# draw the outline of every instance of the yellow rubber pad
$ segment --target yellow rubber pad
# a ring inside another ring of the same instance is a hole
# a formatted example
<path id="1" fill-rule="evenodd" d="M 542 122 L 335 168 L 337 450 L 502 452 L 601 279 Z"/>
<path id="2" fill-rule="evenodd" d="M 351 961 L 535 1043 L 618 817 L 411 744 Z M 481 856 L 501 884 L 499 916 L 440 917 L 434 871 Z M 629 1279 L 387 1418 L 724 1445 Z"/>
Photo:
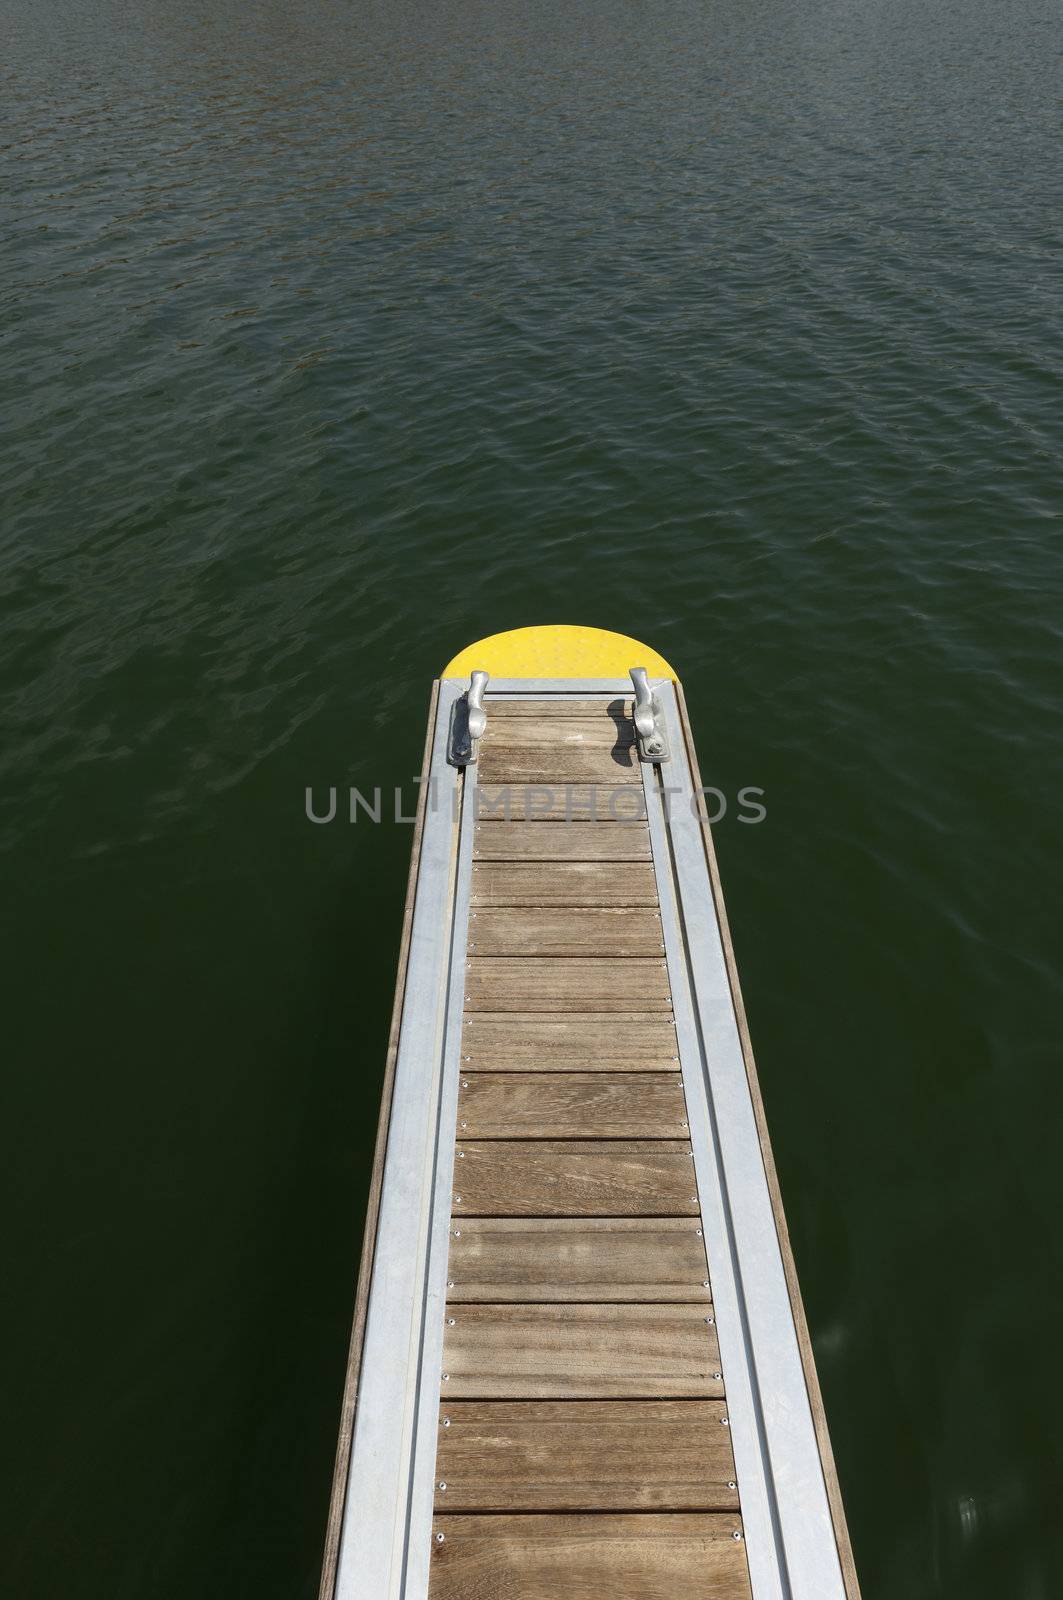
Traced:
<path id="1" fill-rule="evenodd" d="M 517 629 L 489 636 L 462 650 L 449 662 L 441 676 L 445 678 L 467 678 L 474 669 L 485 669 L 493 678 L 566 679 L 625 679 L 631 667 L 644 666 L 651 678 L 675 679 L 677 675 L 664 658 L 638 641 L 616 632 L 580 626 L 555 625 Z"/>

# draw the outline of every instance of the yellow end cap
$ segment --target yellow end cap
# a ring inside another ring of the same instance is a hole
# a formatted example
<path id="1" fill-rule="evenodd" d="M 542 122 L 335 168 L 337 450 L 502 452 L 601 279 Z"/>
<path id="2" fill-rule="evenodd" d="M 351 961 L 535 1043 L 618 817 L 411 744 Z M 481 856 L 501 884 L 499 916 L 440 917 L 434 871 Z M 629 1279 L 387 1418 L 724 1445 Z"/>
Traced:
<path id="1" fill-rule="evenodd" d="M 494 679 L 626 679 L 631 667 L 643 666 L 651 678 L 676 679 L 677 674 L 662 656 L 631 637 L 601 629 L 568 625 L 524 627 L 489 636 L 463 649 L 445 666 L 443 678 L 466 678 L 476 669 L 486 670 Z"/>

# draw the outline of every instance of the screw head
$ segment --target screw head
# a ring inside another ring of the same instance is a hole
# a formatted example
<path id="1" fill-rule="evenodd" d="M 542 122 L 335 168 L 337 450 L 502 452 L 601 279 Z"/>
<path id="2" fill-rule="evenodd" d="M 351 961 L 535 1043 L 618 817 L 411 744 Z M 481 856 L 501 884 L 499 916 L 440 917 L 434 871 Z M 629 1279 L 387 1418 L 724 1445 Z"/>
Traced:
<path id="1" fill-rule="evenodd" d="M 438 1483 L 439 1490 L 445 1492 L 447 1487 L 446 1481 L 441 1479 Z"/>
<path id="2" fill-rule="evenodd" d="M 455 1326 L 455 1319 L 452 1317 L 447 1319 L 447 1326 Z"/>
<path id="3" fill-rule="evenodd" d="M 437 1532 L 435 1536 L 435 1541 L 440 1544 L 445 1541 L 445 1535 L 441 1532 Z"/>
<path id="4" fill-rule="evenodd" d="M 449 1373 L 444 1372 L 442 1375 L 442 1381 L 444 1382 L 449 1381 Z"/>
<path id="5" fill-rule="evenodd" d="M 446 1428 L 451 1425 L 451 1419 L 448 1417 L 444 1417 L 442 1420 L 442 1426 Z"/>
<path id="6" fill-rule="evenodd" d="M 455 1203 L 461 1203 L 462 1198 L 460 1194 L 455 1194 L 454 1199 Z"/>
<path id="7" fill-rule="evenodd" d="M 722 1372 L 713 1372 L 713 1379 L 718 1381 L 722 1380 Z"/>
<path id="8" fill-rule="evenodd" d="M 703 1286 L 707 1289 L 711 1287 L 709 1280 L 703 1280 Z"/>
<path id="9" fill-rule="evenodd" d="M 732 1536 L 735 1541 L 740 1541 L 742 1537 L 741 1533 L 735 1529 Z"/>

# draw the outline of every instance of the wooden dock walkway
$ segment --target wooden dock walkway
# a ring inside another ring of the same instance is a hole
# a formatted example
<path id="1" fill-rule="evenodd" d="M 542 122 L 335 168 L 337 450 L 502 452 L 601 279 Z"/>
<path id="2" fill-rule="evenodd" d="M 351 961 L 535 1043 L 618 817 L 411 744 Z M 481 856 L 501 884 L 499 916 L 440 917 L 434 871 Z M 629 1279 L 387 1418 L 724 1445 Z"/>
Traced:
<path id="1" fill-rule="evenodd" d="M 421 1063 L 426 1111 L 404 1100 L 398 1002 L 390 1059 L 398 1087 L 387 1086 L 322 1587 L 325 1600 L 859 1600 L 856 1581 L 720 900 L 708 906 L 728 996 L 723 1024 L 709 1008 L 690 899 L 689 839 L 670 821 L 659 768 L 639 759 L 630 694 L 579 694 L 512 682 L 490 697 L 476 764 L 457 775 L 450 843 L 436 818 L 439 857 L 449 848 L 448 924 L 436 930 L 450 956 L 440 965 L 435 1073 Z M 683 744 L 687 789 L 699 784 L 680 696 L 668 737 Z M 708 828 L 696 824 L 706 893 L 719 896 Z M 407 905 L 404 968 L 428 958 Z M 417 1157 L 434 1149 L 422 1187 L 412 1186 Z M 410 1193 L 387 1215 L 389 1184 Z M 445 706 L 436 718 L 436 773 Z M 747 1173 L 751 1128 L 757 1169 Z M 426 823 L 422 804 L 414 873 Z"/>
<path id="2" fill-rule="evenodd" d="M 644 809 L 629 703 L 523 701 L 495 708 L 480 746 L 480 782 L 515 790 L 531 783 L 549 788 L 557 802 L 548 816 L 509 822 L 485 809 L 476 824 L 437 1465 L 430 1600 L 470 1600 L 483 1596 L 585 1600 L 604 1595 L 749 1597 L 750 1593 L 726 1406 L 657 896 Z M 595 785 L 599 821 L 565 819 L 567 785 Z"/>

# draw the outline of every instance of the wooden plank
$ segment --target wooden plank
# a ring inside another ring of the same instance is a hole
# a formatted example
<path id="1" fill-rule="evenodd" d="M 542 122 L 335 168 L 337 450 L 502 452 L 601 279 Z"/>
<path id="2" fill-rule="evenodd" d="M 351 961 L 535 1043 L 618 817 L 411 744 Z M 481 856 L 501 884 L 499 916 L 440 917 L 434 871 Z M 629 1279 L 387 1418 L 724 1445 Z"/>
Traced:
<path id="1" fill-rule="evenodd" d="M 397 976 L 383 1077 L 379 1118 L 366 1210 L 339 1431 L 319 1589 L 319 1600 L 333 1600 L 355 1419 L 356 1402 L 384 1170 L 416 886 L 427 801 L 430 790 L 429 776 L 439 691 L 439 681 L 435 681 L 431 693 L 408 878 L 400 934 Z"/>
<path id="2" fill-rule="evenodd" d="M 670 1016 L 616 1011 L 607 1017 L 600 1014 L 468 1013 L 463 1020 L 462 1046 L 463 1060 L 469 1070 L 604 1071 L 638 1070 L 675 1070 L 679 1059 L 675 1030 Z"/>
<path id="3" fill-rule="evenodd" d="M 489 691 L 485 704 L 489 723 L 501 719 L 518 718 L 536 720 L 568 718 L 587 719 L 608 717 L 615 721 L 619 718 L 630 720 L 633 714 L 632 698 L 590 699 L 563 698 L 511 700 L 492 697 Z"/>
<path id="4" fill-rule="evenodd" d="M 470 1060 L 475 1064 L 465 1069 L 496 1072 L 517 1072 L 562 1073 L 573 1070 L 573 1063 L 546 1057 L 540 1060 L 495 1058 L 487 1056 L 471 1056 Z M 626 1060 L 618 1057 L 604 1057 L 597 1060 L 587 1057 L 579 1063 L 580 1070 L 613 1073 L 673 1072 L 676 1064 L 669 1059 L 654 1061 L 639 1059 Z"/>
<path id="5" fill-rule="evenodd" d="M 600 783 L 551 782 L 545 783 L 501 782 L 488 784 L 478 772 L 475 794 L 478 822 L 530 821 L 534 822 L 629 823 L 646 817 L 644 792 L 640 783 L 637 787 L 629 781 Z"/>
<path id="6" fill-rule="evenodd" d="M 699 1213 L 690 1145 L 683 1141 L 491 1141 L 463 1142 L 456 1167 L 453 1224 L 459 1230 L 463 1216 L 690 1216 Z"/>
<path id="7" fill-rule="evenodd" d="M 474 860 L 479 861 L 495 860 L 586 863 L 593 862 L 649 861 L 651 855 L 648 825 L 643 820 L 574 823 L 570 826 L 560 819 L 554 827 L 526 821 L 482 821 L 478 823 L 474 843 Z M 609 870 L 615 878 L 626 876 Z"/>
<path id="8" fill-rule="evenodd" d="M 636 1513 L 624 1515 L 447 1515 L 434 1518 L 429 1600 L 604 1600 L 752 1600 L 740 1520 L 736 1513 Z"/>
<path id="9" fill-rule="evenodd" d="M 716 1331 L 703 1305 L 557 1304 L 454 1305 L 448 1309 L 444 1338 L 442 1398 L 446 1399 L 715 1398 L 723 1396 Z"/>
<path id="10" fill-rule="evenodd" d="M 454 1302 L 575 1301 L 598 1302 L 708 1302 L 711 1298 L 704 1241 L 699 1218 L 480 1218 L 463 1216 L 458 1237 L 450 1240 L 448 1300 Z"/>
<path id="11" fill-rule="evenodd" d="M 686 1108 L 681 1078 L 662 1073 L 616 1074 L 590 1072 L 561 1074 L 521 1073 L 486 1073 L 463 1075 L 459 1092 L 458 1141 L 489 1139 L 546 1139 L 585 1138 L 589 1132 L 599 1139 L 674 1138 L 687 1136 Z"/>
<path id="12" fill-rule="evenodd" d="M 745 1063 L 746 1074 L 776 1226 L 783 1265 L 832 1518 L 847 1600 L 861 1600 L 859 1583 L 808 1325 L 796 1270 L 768 1128 L 724 899 L 719 868 L 710 826 L 705 815 L 701 813 L 700 824 L 714 902 Z M 677 681 L 676 690 L 680 719 L 693 786 L 700 793 L 701 779 L 683 688 Z"/>
<path id="13" fill-rule="evenodd" d="M 485 784 L 508 784 L 561 786 L 574 783 L 641 784 L 640 762 L 633 746 L 577 741 L 554 744 L 529 743 L 523 746 L 488 742 L 486 735 L 481 745 L 478 763 L 478 779 Z"/>
<path id="14" fill-rule="evenodd" d="M 466 1012 L 533 1011 L 612 1012 L 619 1008 L 671 1013 L 670 989 L 665 960 L 648 958 L 538 958 L 533 960 L 502 957 L 485 958 L 473 957 L 466 964 Z"/>
<path id="15" fill-rule="evenodd" d="M 652 866 L 648 863 L 600 861 L 544 861 L 534 862 L 494 862 L 474 865 L 472 872 L 472 906 L 602 906 L 657 907 L 658 897 Z M 528 828 L 528 832 L 549 833 L 557 830 Z M 587 829 L 572 829 L 572 833 L 591 831 Z"/>
<path id="16" fill-rule="evenodd" d="M 583 907 L 565 908 L 505 907 L 477 909 L 471 913 L 468 948 L 479 956 L 630 957 L 660 955 L 664 950 L 660 912 L 651 909 Z"/>
<path id="17" fill-rule="evenodd" d="M 436 1511 L 714 1511 L 739 1509 L 725 1401 L 643 1401 L 485 1402 L 444 1400 L 439 1414 L 437 1473 Z"/>
<path id="18" fill-rule="evenodd" d="M 635 743 L 634 722 L 629 718 L 617 718 L 601 715 L 579 718 L 560 718 L 544 716 L 499 719 L 488 714 L 487 727 L 480 744 L 481 757 L 488 748 L 531 749 L 551 750 L 570 747 L 586 747 L 628 749 Z"/>

